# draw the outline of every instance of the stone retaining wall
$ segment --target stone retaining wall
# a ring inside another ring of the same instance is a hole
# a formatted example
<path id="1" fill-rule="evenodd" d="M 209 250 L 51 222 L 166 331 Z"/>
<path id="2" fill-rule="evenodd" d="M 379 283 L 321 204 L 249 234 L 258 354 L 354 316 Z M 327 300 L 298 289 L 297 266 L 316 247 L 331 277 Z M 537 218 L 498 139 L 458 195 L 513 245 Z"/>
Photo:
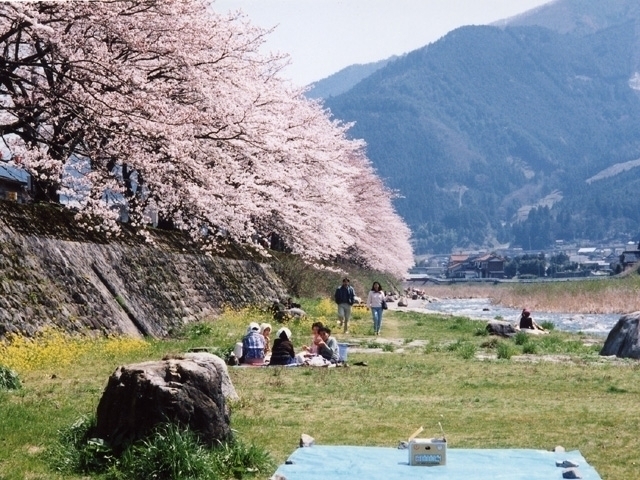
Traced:
<path id="1" fill-rule="evenodd" d="M 282 284 L 269 265 L 251 258 L 241 259 L 236 248 L 230 258 L 209 256 L 199 252 L 182 237 L 157 231 L 152 233 L 154 245 L 128 235 L 114 241 L 94 235 L 86 239 L 81 230 L 70 228 L 73 221 L 68 212 L 52 209 L 48 221 L 41 218 L 41 209 L 34 213 L 33 207 L 22 207 L 0 202 L 3 214 L 0 218 L 0 337 L 10 332 L 31 335 L 46 326 L 54 326 L 72 332 L 162 337 L 188 322 L 214 316 L 226 306 L 238 307 L 261 304 L 286 296 Z M 48 223 L 40 227 L 33 222 Z"/>

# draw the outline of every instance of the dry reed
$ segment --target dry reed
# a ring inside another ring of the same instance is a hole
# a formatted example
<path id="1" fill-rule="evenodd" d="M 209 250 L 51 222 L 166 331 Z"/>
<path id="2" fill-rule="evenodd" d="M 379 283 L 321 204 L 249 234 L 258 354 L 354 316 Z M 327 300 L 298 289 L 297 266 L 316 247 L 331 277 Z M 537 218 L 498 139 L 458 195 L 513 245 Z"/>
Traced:
<path id="1" fill-rule="evenodd" d="M 584 314 L 623 314 L 640 310 L 640 281 L 636 276 L 625 279 L 575 281 L 571 282 L 551 282 L 504 284 L 463 284 L 439 285 L 427 284 L 413 286 L 430 296 L 440 298 L 488 298 L 495 304 L 518 309 L 525 306 L 538 311 Z"/>

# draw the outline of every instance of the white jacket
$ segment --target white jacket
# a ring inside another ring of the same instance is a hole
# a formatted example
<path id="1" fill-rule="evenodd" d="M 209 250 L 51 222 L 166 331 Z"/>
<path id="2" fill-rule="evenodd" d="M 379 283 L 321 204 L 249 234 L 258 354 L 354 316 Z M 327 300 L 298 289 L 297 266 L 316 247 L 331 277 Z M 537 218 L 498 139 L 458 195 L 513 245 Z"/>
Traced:
<path id="1" fill-rule="evenodd" d="M 368 295 L 367 302 L 367 306 L 371 308 L 378 308 L 382 306 L 382 302 L 385 298 L 385 294 L 381 291 L 377 291 L 371 290 Z"/>

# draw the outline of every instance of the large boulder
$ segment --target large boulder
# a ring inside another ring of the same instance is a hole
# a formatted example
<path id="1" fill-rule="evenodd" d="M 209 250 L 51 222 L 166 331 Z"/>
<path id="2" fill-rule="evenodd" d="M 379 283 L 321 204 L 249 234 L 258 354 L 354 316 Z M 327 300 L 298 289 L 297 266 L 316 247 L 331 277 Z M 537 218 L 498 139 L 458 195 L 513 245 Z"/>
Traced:
<path id="1" fill-rule="evenodd" d="M 487 323 L 486 328 L 487 332 L 491 335 L 496 335 L 504 337 L 510 337 L 514 336 L 517 332 L 514 326 L 510 323 L 505 321 L 492 320 Z"/>
<path id="2" fill-rule="evenodd" d="M 204 443 L 212 445 L 230 438 L 231 432 L 222 384 L 222 377 L 216 363 L 209 358 L 212 354 L 187 354 L 192 358 L 175 358 L 123 366 L 119 367 L 110 377 L 97 409 L 97 424 L 93 435 L 104 440 L 117 449 L 131 442 L 144 437 L 158 424 L 169 422 L 188 427 L 199 434 Z"/>
<path id="3" fill-rule="evenodd" d="M 222 393 L 227 401 L 238 401 L 239 397 L 230 378 L 227 365 L 223 359 L 213 354 L 205 352 L 189 352 L 184 355 L 184 358 L 192 360 L 200 365 L 216 369 L 221 378 L 221 383 Z"/>
<path id="4" fill-rule="evenodd" d="M 640 331 L 639 327 L 640 321 L 640 311 L 622 316 L 610 332 L 599 355 L 610 356 L 614 355 L 623 358 L 627 358 L 640 359 Z"/>

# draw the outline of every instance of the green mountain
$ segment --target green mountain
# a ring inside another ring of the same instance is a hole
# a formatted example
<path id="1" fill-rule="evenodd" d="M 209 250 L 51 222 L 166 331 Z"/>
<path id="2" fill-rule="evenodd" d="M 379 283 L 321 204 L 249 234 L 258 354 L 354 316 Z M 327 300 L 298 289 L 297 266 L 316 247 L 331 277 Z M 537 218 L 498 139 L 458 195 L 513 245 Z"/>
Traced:
<path id="1" fill-rule="evenodd" d="M 395 56 L 372 63 L 351 65 L 327 77 L 312 84 L 309 89 L 305 94 L 306 98 L 317 99 L 324 99 L 344 93 L 368 76 L 387 65 L 391 61 L 398 58 L 396 55 Z"/>
<path id="2" fill-rule="evenodd" d="M 594 1 L 554 1 L 548 8 L 572 8 L 572 18 L 589 18 L 592 30 L 535 26 L 478 26 L 458 28 L 438 41 L 402 57 L 371 74 L 348 91 L 324 101 L 337 119 L 356 122 L 350 134 L 367 141 L 369 157 L 389 186 L 400 193 L 395 205 L 413 230 L 417 253 L 450 251 L 453 247 L 484 247 L 506 242 L 529 249 L 545 248 L 557 240 L 640 239 L 640 201 L 636 193 L 640 184 L 640 125 L 640 15 L 631 7 L 617 17 Z M 633 6 L 631 1 L 612 0 L 611 7 Z M 526 15 L 513 20 L 524 22 Z"/>

